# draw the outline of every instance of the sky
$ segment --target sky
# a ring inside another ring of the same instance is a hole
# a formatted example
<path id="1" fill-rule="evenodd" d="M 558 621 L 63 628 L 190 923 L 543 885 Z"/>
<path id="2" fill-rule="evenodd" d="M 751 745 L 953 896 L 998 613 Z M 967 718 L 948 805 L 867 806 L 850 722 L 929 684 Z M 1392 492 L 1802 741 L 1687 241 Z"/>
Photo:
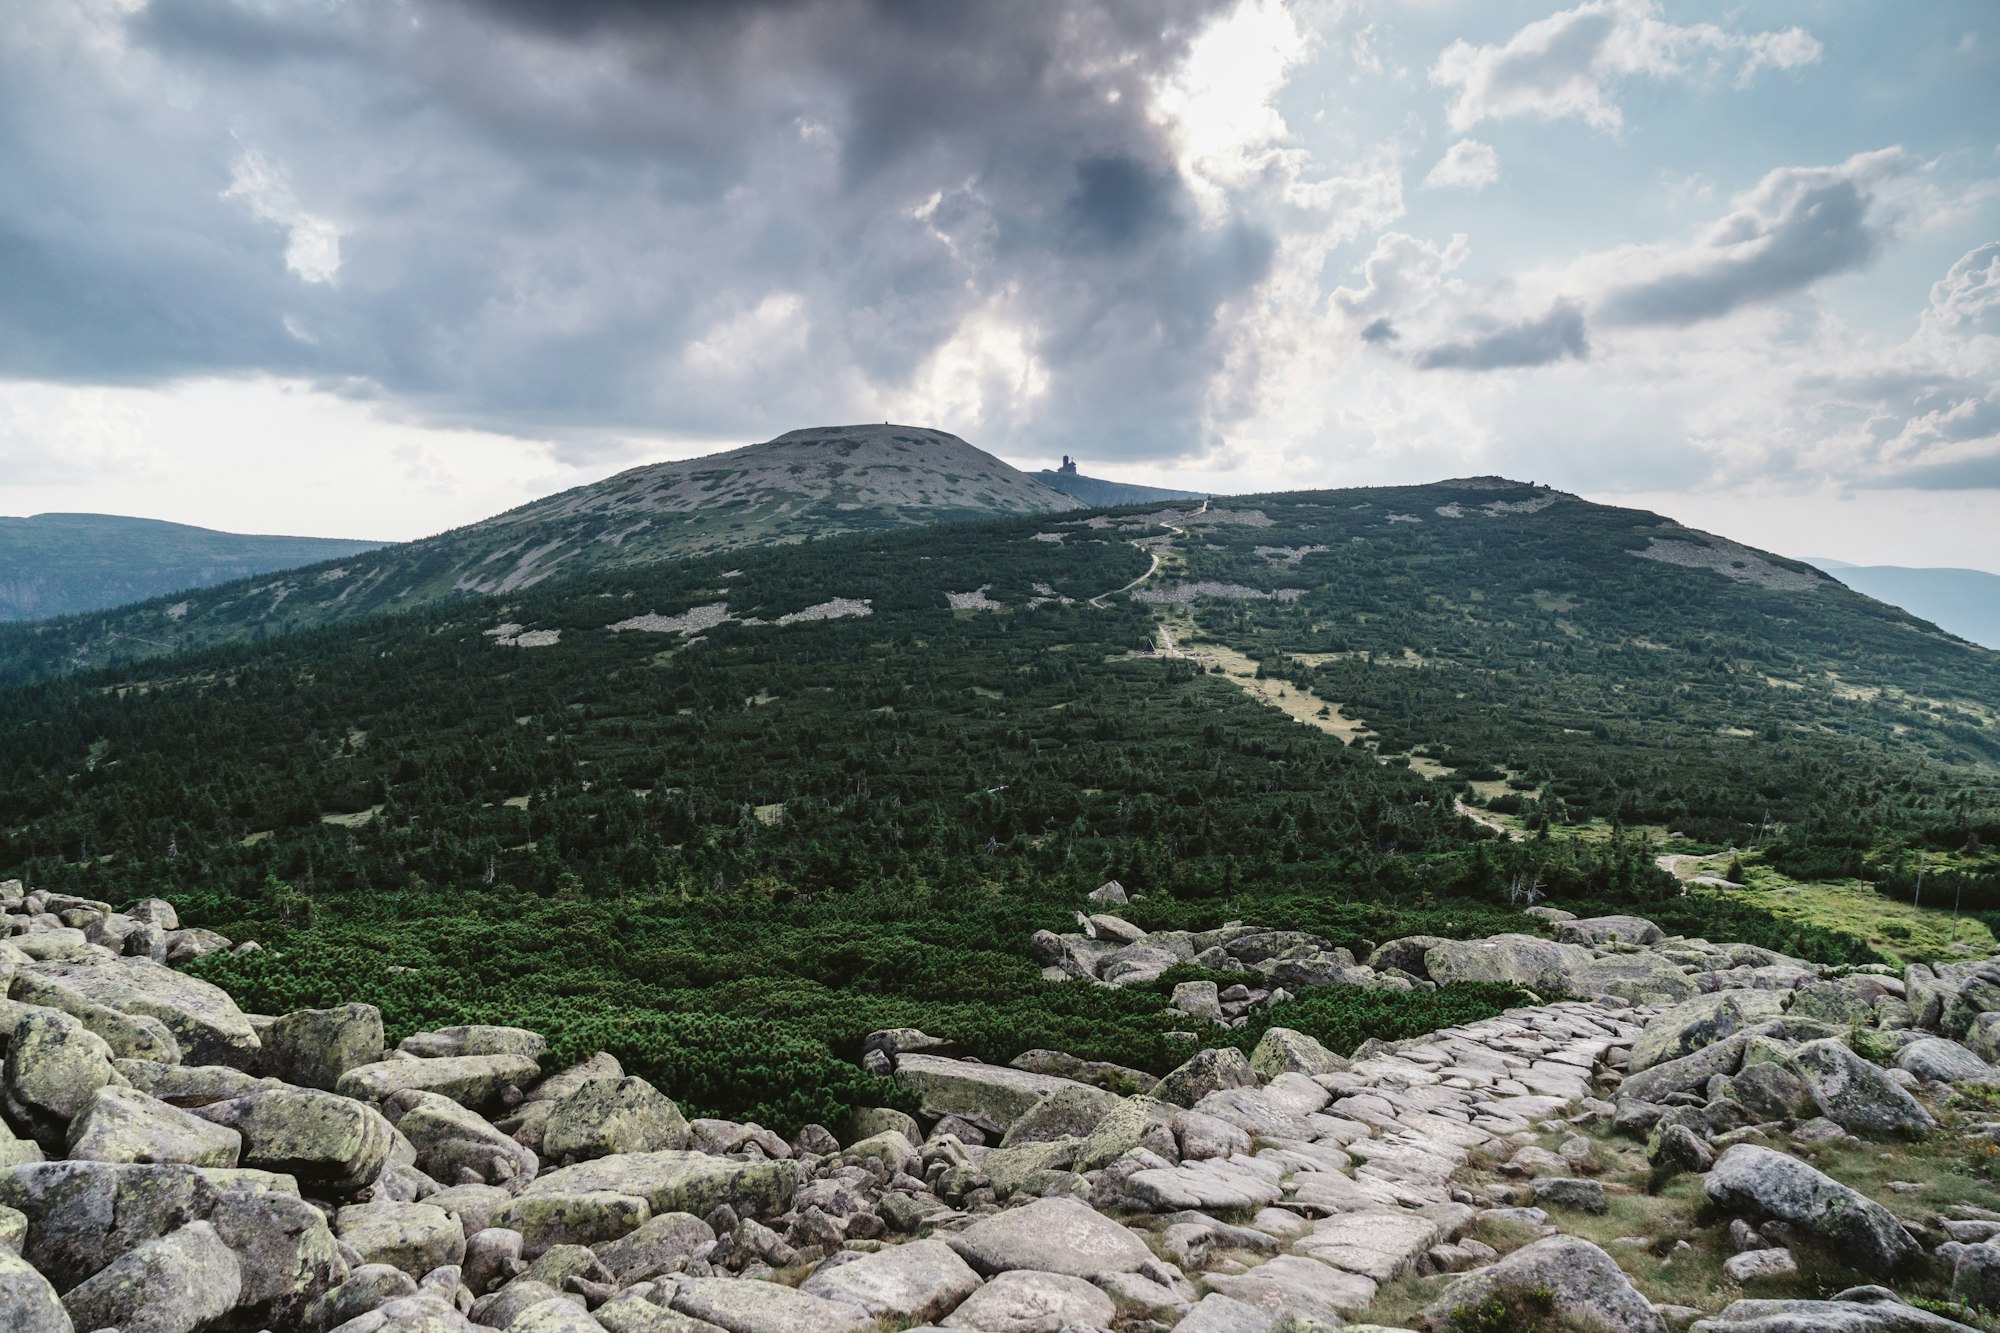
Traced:
<path id="1" fill-rule="evenodd" d="M 1028 469 L 1074 454 L 1091 475 L 1235 492 L 1501 474 L 1657 511 L 1795 556 L 2000 569 L 2000 15 L 1987 0 L 1765 0 L 1758 5 L 1632 0 L 1006 0 L 9 0 L 0 66 L 0 513 L 112 511 L 237 530 L 408 539 L 652 460 L 695 456 L 807 426 L 883 419 L 941 427 Z"/>

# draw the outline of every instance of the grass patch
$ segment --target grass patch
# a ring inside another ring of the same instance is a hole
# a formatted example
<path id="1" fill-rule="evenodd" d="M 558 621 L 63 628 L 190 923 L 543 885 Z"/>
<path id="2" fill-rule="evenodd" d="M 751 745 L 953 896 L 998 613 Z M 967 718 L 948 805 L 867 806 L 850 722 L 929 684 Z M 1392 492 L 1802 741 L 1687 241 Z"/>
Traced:
<path id="1" fill-rule="evenodd" d="M 1753 857 L 1744 862 L 1745 885 L 1740 889 L 1717 889 L 1727 898 L 1753 906 L 1776 917 L 1862 937 L 1875 949 L 1906 962 L 1991 956 L 1999 946 L 1987 924 L 1967 913 L 1954 921 L 1950 911 L 1910 905 L 1879 894 L 1864 880 L 1811 882 L 1798 880 Z M 1729 864 L 1726 855 L 1705 862 L 1706 868 L 1720 872 Z"/>

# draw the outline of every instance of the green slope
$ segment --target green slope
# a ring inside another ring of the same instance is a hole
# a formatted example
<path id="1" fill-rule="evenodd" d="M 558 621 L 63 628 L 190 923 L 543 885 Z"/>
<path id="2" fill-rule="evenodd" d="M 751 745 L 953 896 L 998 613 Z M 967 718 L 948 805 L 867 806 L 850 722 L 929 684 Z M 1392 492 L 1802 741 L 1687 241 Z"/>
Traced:
<path id="1" fill-rule="evenodd" d="M 0 636 L 0 683 L 264 637 L 467 598 L 517 593 L 548 580 L 860 531 L 889 530 L 1018 514 L 1053 513 L 1080 505 L 951 434 L 924 428 L 884 424 L 807 429 L 722 454 L 640 467 L 440 535 L 287 572 L 44 624 Z"/>
<path id="2" fill-rule="evenodd" d="M 1030 475 L 1037 481 L 1074 498 L 1081 503 L 1093 507 L 1104 507 L 1155 503 L 1202 498 L 1197 493 L 1112 481 L 1056 470 L 1045 469 Z"/>
<path id="3" fill-rule="evenodd" d="M 352 556 L 378 548 L 384 543 L 344 539 L 234 534 L 169 522 L 111 515 L 50 513 L 21 518 L 0 517 L 0 621 L 33 620 L 68 615 L 219 584 L 272 571 Z"/>
<path id="4" fill-rule="evenodd" d="M 1634 908 L 1676 928 L 1850 962 L 1874 956 L 1858 940 L 1682 888 L 1653 865 L 1665 830 L 1803 855 L 1833 834 L 1916 847 L 1971 874 L 2000 834 L 1999 659 L 1793 563 L 1715 542 L 1662 519 L 1490 479 L 1426 487 L 1293 494 L 891 532 L 594 573 L 274 640 L 0 691 L 0 875 L 116 901 L 164 892 L 193 920 L 264 940 L 266 953 L 204 965 L 260 1012 L 361 997 L 382 1005 L 393 1030 L 467 1019 L 535 1022 L 569 1050 L 611 1049 L 697 1106 L 793 1124 L 883 1092 L 840 1071 L 869 1029 L 912 1023 L 997 1060 L 1038 1044 L 1159 1070 L 1177 1058 L 1161 995 L 1047 984 L 1025 950 L 1032 930 L 1064 927 L 1087 890 L 1113 875 L 1138 894 L 1142 924 L 1205 929 L 1229 918 L 1321 931 L 1357 950 L 1394 935 L 1540 928 L 1509 907 L 1508 884 L 1535 875 L 1560 906 Z M 1462 811 L 1494 806 L 1549 835 L 1504 843 Z M 1303 696 L 1339 708 L 1351 740 L 1334 733 Z M 1164 627 L 1184 657 L 1153 653 Z"/>

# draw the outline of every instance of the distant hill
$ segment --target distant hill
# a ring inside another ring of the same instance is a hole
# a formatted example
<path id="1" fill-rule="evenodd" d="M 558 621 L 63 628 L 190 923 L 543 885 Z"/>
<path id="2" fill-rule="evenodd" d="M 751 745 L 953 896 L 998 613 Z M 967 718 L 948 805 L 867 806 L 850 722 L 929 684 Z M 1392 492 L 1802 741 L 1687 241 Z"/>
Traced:
<path id="1" fill-rule="evenodd" d="M 1907 610 L 1962 638 L 2000 650 L 2000 575 L 1978 570 L 1939 567 L 1860 566 L 1825 558 L 1809 558 L 1809 563 L 1827 571 L 1856 591 Z"/>
<path id="2" fill-rule="evenodd" d="M 235 534 L 151 519 L 95 514 L 49 513 L 24 518 L 0 517 L 0 621 L 35 620 L 104 608 L 189 589 L 207 587 L 272 571 L 359 554 L 381 547 L 384 543 L 349 539 Z"/>
<path id="3" fill-rule="evenodd" d="M 1044 469 L 1031 475 L 1038 481 L 1092 507 L 1106 507 L 1202 498 L 1205 493 L 1174 490 L 1112 481 L 1081 475 L 1075 471 L 1075 464 L 1066 458 L 1063 469 Z"/>
<path id="4" fill-rule="evenodd" d="M 179 600 L 148 602 L 36 628 L 32 641 L 0 645 L 0 673 L 12 678 L 123 661 L 304 629 L 481 594 L 511 596 L 555 577 L 684 560 L 693 557 L 849 533 L 1071 510 L 1080 503 L 947 432 L 912 426 L 869 424 L 805 429 L 722 454 L 642 466 L 439 535 L 379 549 L 367 556 L 312 565 L 276 578 L 240 578 Z"/>

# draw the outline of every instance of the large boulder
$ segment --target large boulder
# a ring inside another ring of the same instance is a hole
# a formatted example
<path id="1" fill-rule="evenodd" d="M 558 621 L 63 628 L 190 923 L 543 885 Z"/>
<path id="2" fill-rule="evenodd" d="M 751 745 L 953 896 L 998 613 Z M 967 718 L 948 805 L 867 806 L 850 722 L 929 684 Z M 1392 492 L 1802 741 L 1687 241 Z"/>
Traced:
<path id="1" fill-rule="evenodd" d="M 1152 1260 L 1151 1252 L 1136 1234 L 1076 1199 L 1046 1198 L 982 1218 L 946 1240 L 977 1272 L 991 1274 L 1019 1269 L 1063 1273 L 1086 1278 L 1098 1273 L 1138 1271 Z"/>
<path id="2" fill-rule="evenodd" d="M 28 1263 L 4 1247 L 0 1247 L 0 1327 L 12 1333 L 74 1333 L 73 1325 L 55 1290 L 44 1276 Z"/>
<path id="3" fill-rule="evenodd" d="M 1817 981 L 1795 988 L 1787 1012 L 1795 1017 L 1816 1019 L 1840 1027 L 1873 1022 L 1873 1001 L 1842 982 Z"/>
<path id="4" fill-rule="evenodd" d="M 683 1212 L 670 1212 L 653 1217 L 623 1237 L 594 1247 L 600 1261 L 613 1275 L 621 1287 L 680 1270 L 696 1259 L 705 1258 L 716 1244 L 716 1233 L 705 1220 Z"/>
<path id="5" fill-rule="evenodd" d="M 415 1295 L 419 1289 L 416 1280 L 390 1265 L 367 1264 L 354 1269 L 344 1282 L 324 1293 L 306 1308 L 302 1322 L 307 1330 L 325 1330 L 334 1328 L 376 1309 L 394 1298 Z"/>
<path id="6" fill-rule="evenodd" d="M 801 1292 L 849 1305 L 877 1320 L 934 1321 L 956 1308 L 982 1285 L 979 1277 L 943 1240 L 928 1239 L 890 1247 L 837 1266 L 820 1269 L 799 1285 Z"/>
<path id="7" fill-rule="evenodd" d="M 530 1180 L 540 1167 L 537 1155 L 467 1108 L 439 1094 L 407 1090 L 393 1095 L 383 1105 L 384 1114 L 415 1150 L 417 1167 L 438 1181 L 454 1184 L 501 1184 L 515 1179 Z"/>
<path id="8" fill-rule="evenodd" d="M 551 1161 L 566 1164 L 607 1155 L 685 1149 L 689 1143 L 689 1124 L 676 1103 L 641 1077 L 586 1082 L 555 1105 L 544 1127 L 541 1153 Z"/>
<path id="9" fill-rule="evenodd" d="M 725 1203 L 744 1215 L 775 1218 L 789 1209 L 797 1186 L 798 1164 L 789 1160 L 755 1161 L 712 1156 L 690 1151 L 662 1151 L 601 1158 L 542 1173 L 522 1191 L 523 1197 L 547 1194 L 617 1193 L 645 1198 L 654 1215 L 681 1211 L 703 1217 Z"/>
<path id="10" fill-rule="evenodd" d="M 1643 951 L 1616 953 L 1597 958 L 1581 972 L 1578 983 L 1579 990 L 1592 996 L 1611 995 L 1635 1002 L 1652 1003 L 1679 1003 L 1695 997 L 1699 992 L 1699 985 L 1677 965 L 1659 953 Z"/>
<path id="11" fill-rule="evenodd" d="M 1454 1313 L 1464 1307 L 1476 1307 L 1493 1298 L 1528 1297 L 1569 1326 L 1592 1333 L 1667 1333 L 1668 1323 L 1629 1282 L 1612 1257 L 1599 1247 L 1577 1237 L 1558 1235 L 1539 1240 L 1512 1252 L 1495 1263 L 1457 1278 L 1417 1316 L 1419 1328 L 1442 1333 L 1455 1327 Z"/>
<path id="12" fill-rule="evenodd" d="M 166 1065 L 144 1061 L 120 1060 L 114 1062 L 115 1068 L 133 1087 L 177 1107 L 189 1109 L 279 1085 L 276 1080 L 258 1078 L 227 1066 Z"/>
<path id="13" fill-rule="evenodd" d="M 397 1140 L 393 1127 L 377 1110 L 361 1102 L 331 1093 L 279 1085 L 196 1108 L 192 1114 L 231 1129 L 242 1135 L 242 1164 L 288 1174 L 338 1193 L 351 1192 L 374 1181 L 388 1162 Z"/>
<path id="14" fill-rule="evenodd" d="M 401 1040 L 397 1049 L 401 1052 L 426 1059 L 470 1056 L 513 1055 L 538 1060 L 547 1045 L 541 1034 L 522 1028 L 492 1025 L 465 1025 L 414 1034 Z"/>
<path id="15" fill-rule="evenodd" d="M 1305 1327 L 1340 1328 L 1342 1316 L 1359 1312 L 1373 1303 L 1378 1285 L 1373 1280 L 1297 1255 L 1282 1255 L 1240 1274 L 1209 1277 L 1209 1285 L 1225 1296 L 1263 1311 L 1267 1317 L 1283 1316 L 1314 1321 Z M 1271 1327 L 1283 1327 L 1274 1318 Z"/>
<path id="16" fill-rule="evenodd" d="M 370 1004 L 349 1004 L 327 1009 L 298 1011 L 279 1017 L 262 1032 L 262 1068 L 284 1082 L 332 1092 L 346 1070 L 381 1061 L 384 1049 L 384 1029 L 380 1009 Z"/>
<path id="17" fill-rule="evenodd" d="M 519 1233 L 523 1239 L 523 1254 L 533 1260 L 558 1245 L 593 1245 L 614 1242 L 634 1232 L 651 1218 L 650 1206 L 643 1196 L 600 1191 L 591 1193 L 526 1195 L 514 1198 L 495 1212 L 492 1225 Z"/>
<path id="18" fill-rule="evenodd" d="M 1679 1059 L 1747 1029 L 1778 1018 L 1783 1013 L 1784 993 L 1766 990 L 1729 990 L 1701 996 L 1675 1005 L 1652 1018 L 1632 1046 L 1628 1074 L 1641 1072 L 1655 1065 Z"/>
<path id="19" fill-rule="evenodd" d="M 1734 1214 L 1779 1220 L 1835 1249 L 1852 1267 L 1874 1274 L 1888 1274 L 1916 1257 L 1921 1250 L 1889 1210 L 1798 1160 L 1780 1152 L 1750 1144 L 1736 1144 L 1723 1153 L 1706 1177 L 1705 1192 L 1719 1207 Z"/>
<path id="20" fill-rule="evenodd" d="M 1817 1113 L 1817 1105 L 1806 1082 L 1792 1067 L 1789 1061 L 1762 1061 L 1746 1064 L 1740 1072 L 1726 1081 L 1721 1095 L 1738 1103 L 1759 1121 L 1783 1120 Z"/>
<path id="21" fill-rule="evenodd" d="M 1480 940 L 1443 942 L 1432 946 L 1423 959 L 1430 979 L 1441 984 L 1453 982 L 1496 982 L 1522 986 L 1548 998 L 1580 994 L 1580 980 L 1596 958 L 1588 949 L 1522 934 L 1504 934 Z"/>
<path id="22" fill-rule="evenodd" d="M 125 1083 L 114 1067 L 112 1049 L 73 1016 L 45 1008 L 22 1006 L 13 1024 L 0 1077 L 8 1106 L 45 1147 L 63 1145 L 70 1121 L 87 1106 L 100 1088 Z"/>
<path id="23" fill-rule="evenodd" d="M 1925 1081 L 1942 1083 L 1985 1082 L 1994 1079 L 1999 1071 L 1964 1045 L 1946 1038 L 1923 1037 L 1904 1046 L 1897 1052 L 1895 1064 Z"/>
<path id="24" fill-rule="evenodd" d="M 899 1056 L 894 1073 L 895 1081 L 917 1095 L 923 1113 L 935 1118 L 953 1114 L 990 1133 L 1001 1134 L 1045 1096 L 1063 1088 L 1082 1086 L 1067 1079 L 1036 1074 L 1005 1066 L 997 1066 L 914 1053 Z"/>
<path id="25" fill-rule="evenodd" d="M 85 1027 L 104 1039 L 117 1058 L 143 1059 L 178 1065 L 183 1057 L 179 1042 L 161 1020 L 144 1014 L 131 1014 L 97 1003 L 71 987 L 31 967 L 18 973 L 7 992 L 15 1001 L 63 1011 L 78 1019 Z"/>
<path id="26" fill-rule="evenodd" d="M 1335 1267 L 1384 1284 L 1416 1266 L 1427 1250 L 1442 1237 L 1439 1222 L 1418 1213 L 1345 1213 L 1314 1223 L 1312 1231 L 1295 1243 L 1297 1251 Z"/>
<path id="27" fill-rule="evenodd" d="M 238 1257 L 242 1284 L 238 1308 L 256 1314 L 258 1323 L 275 1327 L 289 1324 L 291 1314 L 346 1278 L 347 1266 L 324 1212 L 294 1194 L 261 1188 L 229 1188 L 220 1194 L 206 1219 Z"/>
<path id="28" fill-rule="evenodd" d="M 671 1305 L 677 1312 L 736 1333 L 866 1333 L 876 1322 L 855 1306 L 825 1299 L 776 1283 L 717 1278 L 701 1278 L 685 1281 L 674 1288 Z"/>
<path id="29" fill-rule="evenodd" d="M 1040 1330 L 1099 1329 L 1111 1327 L 1117 1309 L 1110 1294 L 1076 1276 L 1048 1272 L 1014 1271 L 1001 1274 L 970 1295 L 961 1306 L 942 1322 L 942 1329 L 974 1330 L 978 1333 L 1036 1333 Z"/>
<path id="30" fill-rule="evenodd" d="M 1444 937 L 1417 935 L 1390 940 L 1376 947 L 1367 958 L 1368 966 L 1378 972 L 1395 970 L 1423 979 L 1428 979 L 1426 960 L 1431 947 L 1451 942 Z"/>
<path id="31" fill-rule="evenodd" d="M 363 1263 L 389 1264 L 419 1279 L 442 1265 L 461 1263 L 465 1252 L 465 1236 L 459 1219 L 443 1209 L 424 1203 L 373 1202 L 343 1206 L 335 1215 L 335 1230 L 339 1240 L 360 1255 Z"/>
<path id="32" fill-rule="evenodd" d="M 65 1294 L 63 1304 L 78 1329 L 118 1328 L 121 1333 L 192 1333 L 234 1309 L 241 1292 L 241 1273 L 238 1258 L 208 1222 L 198 1221 L 135 1248 Z"/>
<path id="33" fill-rule="evenodd" d="M 1557 936 L 1562 942 L 1586 946 L 1593 946 L 1617 943 L 1645 946 L 1659 944 L 1667 935 L 1659 926 L 1647 919 L 1631 915 L 1607 915 L 1597 917 L 1567 920 L 1557 924 Z"/>
<path id="34" fill-rule="evenodd" d="M 1158 979 L 1166 970 L 1186 960 L 1170 949 L 1149 939 L 1126 945 L 1103 957 L 1098 966 L 1098 976 L 1103 980 L 1120 988 L 1149 984 Z"/>
<path id="35" fill-rule="evenodd" d="M 201 1118 L 134 1089 L 106 1085 L 98 1090 L 68 1126 L 67 1157 L 84 1160 L 142 1163 L 180 1163 L 208 1167 L 236 1167 L 243 1140 L 236 1131 Z"/>
<path id="36" fill-rule="evenodd" d="M 288 1179 L 253 1170 L 204 1169 L 187 1166 L 61 1161 L 18 1166 L 0 1172 L 0 1206 L 15 1209 L 30 1220 L 23 1256 L 62 1290 L 68 1290 L 118 1257 L 191 1221 L 211 1218 L 228 1195 L 260 1191 L 296 1191 Z"/>
<path id="37" fill-rule="evenodd" d="M 1268 1028 L 1248 1057 L 1249 1068 L 1266 1078 L 1274 1078 L 1285 1073 L 1303 1074 L 1309 1077 L 1343 1072 L 1349 1068 L 1349 1062 L 1307 1034 L 1283 1027 Z"/>
<path id="38" fill-rule="evenodd" d="M 1735 1301 L 1718 1314 L 1693 1323 L 1690 1333 L 1967 1333 L 1968 1325 L 1903 1303 L 1888 1289 L 1872 1286 L 1845 1290 L 1826 1300 L 1802 1299 L 1760 1299 Z"/>
<path id="39" fill-rule="evenodd" d="M 526 1087 L 540 1075 L 535 1059 L 519 1054 L 478 1054 L 432 1058 L 388 1060 L 351 1068 L 338 1077 L 335 1089 L 340 1095 L 378 1104 L 400 1090 L 431 1091 L 473 1108 L 493 1100 L 505 1087 Z"/>
<path id="40" fill-rule="evenodd" d="M 1168 1161 L 1179 1157 L 1175 1128 L 1182 1118 L 1180 1109 L 1149 1096 L 1138 1096 L 1123 1100 L 1103 1116 L 1076 1149 L 1073 1169 L 1081 1172 L 1104 1168 L 1132 1149 L 1144 1147 Z"/>
<path id="41" fill-rule="evenodd" d="M 1838 1040 L 1824 1039 L 1805 1044 L 1792 1054 L 1789 1064 L 1806 1083 L 1822 1114 L 1852 1133 L 1870 1137 L 1917 1136 L 1936 1128 L 1936 1120 L 1905 1090 L 1889 1078 L 1885 1071 L 1858 1056 L 1851 1048 Z"/>
<path id="42" fill-rule="evenodd" d="M 1226 1047 L 1201 1050 L 1162 1079 L 1152 1094 L 1159 1100 L 1190 1108 L 1210 1093 L 1220 1090 L 1256 1087 L 1259 1081 L 1257 1073 L 1240 1050 Z"/>
<path id="43" fill-rule="evenodd" d="M 222 988 L 146 960 L 106 957 L 91 963 L 55 962 L 37 963 L 33 970 L 40 976 L 51 978 L 96 1003 L 124 1013 L 157 1018 L 177 1038 L 183 1059 L 195 1064 L 222 1064 L 245 1069 L 255 1060 L 261 1045 L 247 1017 Z"/>
<path id="44" fill-rule="evenodd" d="M 1104 1117 L 1124 1103 L 1124 1099 L 1097 1088 L 1079 1084 L 1058 1089 L 1036 1103 L 1008 1128 L 1001 1146 L 1011 1147 L 1026 1143 L 1046 1142 L 1067 1137 L 1081 1138 L 1090 1134 Z"/>

